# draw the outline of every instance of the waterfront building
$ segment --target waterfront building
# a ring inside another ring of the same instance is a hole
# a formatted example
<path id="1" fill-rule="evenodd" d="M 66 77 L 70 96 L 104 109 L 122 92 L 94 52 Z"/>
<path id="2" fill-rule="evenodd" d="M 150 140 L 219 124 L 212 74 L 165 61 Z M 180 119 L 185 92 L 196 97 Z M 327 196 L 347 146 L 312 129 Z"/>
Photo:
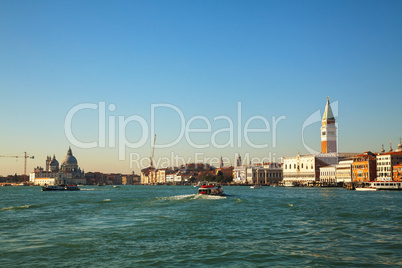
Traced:
<path id="1" fill-rule="evenodd" d="M 181 183 L 183 179 L 181 174 L 179 173 L 172 173 L 167 175 L 166 176 L 166 182 L 169 184 L 174 184 Z"/>
<path id="2" fill-rule="evenodd" d="M 396 151 L 398 152 L 391 151 L 386 153 L 384 153 L 376 156 L 377 164 L 377 181 L 392 181 L 393 179 L 393 167 L 402 162 L 402 151 Z"/>
<path id="3" fill-rule="evenodd" d="M 233 173 L 233 182 L 237 184 L 242 184 L 246 183 L 247 166 L 238 166 L 234 168 Z"/>
<path id="4" fill-rule="evenodd" d="M 335 185 L 337 184 L 336 171 L 336 166 L 334 165 L 329 165 L 331 166 L 320 167 L 320 176 L 319 178 L 321 185 Z"/>
<path id="5" fill-rule="evenodd" d="M 393 167 L 393 181 L 402 181 L 402 162 L 398 164 L 394 166 Z"/>
<path id="6" fill-rule="evenodd" d="M 295 157 L 283 157 L 283 184 L 298 184 L 305 185 L 312 184 L 319 181 L 320 175 L 320 168 L 327 166 L 330 164 L 337 164 L 337 159 L 336 155 L 330 155 L 325 159 L 322 154 L 310 155 L 301 155 L 299 154 Z M 323 161 L 324 158 L 326 161 Z"/>
<path id="7" fill-rule="evenodd" d="M 344 161 L 339 161 L 339 163 L 340 164 L 336 165 L 336 180 L 338 185 L 340 184 L 344 184 L 352 182 L 352 168 L 353 160 L 348 160 Z"/>
<path id="8" fill-rule="evenodd" d="M 333 114 L 331 106 L 330 105 L 329 98 L 328 96 L 324 114 L 322 119 L 321 134 L 321 153 L 325 154 L 328 153 L 337 153 L 337 129 L 335 125 L 335 118 Z"/>
<path id="9" fill-rule="evenodd" d="M 59 169 L 59 164 L 54 155 L 52 160 L 47 156 L 46 163 L 46 167 L 45 171 L 42 167 L 35 168 L 33 173 L 30 174 L 30 180 L 33 184 L 42 186 L 45 185 L 50 185 L 73 184 L 86 184 L 85 173 L 78 166 L 77 160 L 72 153 L 71 148 L 69 148 L 65 157 L 62 162 L 62 163 Z"/>
<path id="10" fill-rule="evenodd" d="M 136 184 L 140 182 L 140 176 L 136 175 L 133 171 L 132 174 L 126 175 L 122 175 L 122 185 L 131 185 Z"/>
<path id="11" fill-rule="evenodd" d="M 261 164 L 251 165 L 245 167 L 245 184 L 263 184 L 267 185 L 272 184 L 276 184 L 283 180 L 283 172 L 282 167 L 280 163 L 265 163 Z M 237 179 L 235 182 L 240 181 L 244 181 Z"/>
<path id="12" fill-rule="evenodd" d="M 159 183 L 164 184 L 168 182 L 167 180 L 167 176 L 173 174 L 177 172 L 177 167 L 176 169 L 168 168 L 161 168 L 163 169 L 158 169 L 156 172 L 156 182 Z"/>
<path id="13" fill-rule="evenodd" d="M 353 159 L 353 171 L 352 176 L 353 182 L 360 183 L 364 182 L 375 181 L 377 177 L 377 163 L 376 159 L 377 155 L 376 154 L 369 151 L 367 151 L 362 154 L 358 155 L 356 155 Z"/>
<path id="14" fill-rule="evenodd" d="M 148 167 L 141 170 L 141 184 L 150 184 L 154 182 L 156 176 L 156 172 L 154 168 L 152 167 Z"/>
<path id="15" fill-rule="evenodd" d="M 236 161 L 236 167 L 234 167 L 233 172 L 233 182 L 236 184 L 244 184 L 246 183 L 247 165 L 243 165 L 242 162 L 241 157 L 239 154 Z"/>

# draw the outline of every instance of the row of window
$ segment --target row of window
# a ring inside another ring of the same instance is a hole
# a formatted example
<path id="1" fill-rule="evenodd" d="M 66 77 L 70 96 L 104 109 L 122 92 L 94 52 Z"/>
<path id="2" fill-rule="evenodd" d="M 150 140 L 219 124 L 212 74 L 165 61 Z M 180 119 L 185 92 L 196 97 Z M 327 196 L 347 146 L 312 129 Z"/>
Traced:
<path id="1" fill-rule="evenodd" d="M 391 167 L 379 167 L 378 166 L 377 171 L 391 171 Z"/>
<path id="2" fill-rule="evenodd" d="M 275 173 L 269 172 L 271 173 L 266 173 L 267 174 L 267 178 L 279 178 L 283 177 L 281 175 L 281 173 Z M 259 178 L 265 178 L 265 173 L 263 173 L 259 173 Z M 254 179 L 255 178 L 257 174 L 255 172 L 253 175 Z"/>
<path id="3" fill-rule="evenodd" d="M 292 165 L 294 170 L 295 168 L 296 170 L 296 166 L 299 171 L 300 167 L 300 166 L 295 164 L 291 165 L 293 164 L 289 164 L 289 166 L 286 164 L 285 165 L 285 169 L 288 169 L 288 166 L 290 170 L 291 168 L 292 170 Z M 303 162 L 301 165 L 302 170 L 304 167 Z M 306 166 L 305 164 L 305 168 L 308 169 L 309 169 L 307 164 Z M 311 165 L 311 169 L 314 169 L 313 165 Z"/>
<path id="4" fill-rule="evenodd" d="M 391 162 L 389 161 L 383 162 L 379 160 L 377 160 L 377 164 L 378 166 L 385 165 L 391 165 Z"/>

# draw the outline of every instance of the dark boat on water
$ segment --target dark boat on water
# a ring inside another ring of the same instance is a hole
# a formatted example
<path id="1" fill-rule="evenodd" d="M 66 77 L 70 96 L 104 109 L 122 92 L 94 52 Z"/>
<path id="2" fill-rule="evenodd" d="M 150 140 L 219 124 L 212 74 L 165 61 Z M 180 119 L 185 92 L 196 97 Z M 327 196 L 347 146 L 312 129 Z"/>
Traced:
<path id="1" fill-rule="evenodd" d="M 42 191 L 77 191 L 81 189 L 76 185 L 50 185 L 48 186 L 42 186 Z"/>

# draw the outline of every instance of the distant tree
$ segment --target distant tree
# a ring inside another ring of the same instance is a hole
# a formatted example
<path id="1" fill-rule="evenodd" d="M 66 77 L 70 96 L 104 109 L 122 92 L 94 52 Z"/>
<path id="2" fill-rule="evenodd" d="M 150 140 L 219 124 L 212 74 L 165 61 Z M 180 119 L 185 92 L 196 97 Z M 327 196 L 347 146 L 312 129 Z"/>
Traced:
<path id="1" fill-rule="evenodd" d="M 215 181 L 215 176 L 209 174 L 205 174 L 207 175 L 203 176 L 201 180 L 204 181 L 209 181 L 207 182 Z"/>

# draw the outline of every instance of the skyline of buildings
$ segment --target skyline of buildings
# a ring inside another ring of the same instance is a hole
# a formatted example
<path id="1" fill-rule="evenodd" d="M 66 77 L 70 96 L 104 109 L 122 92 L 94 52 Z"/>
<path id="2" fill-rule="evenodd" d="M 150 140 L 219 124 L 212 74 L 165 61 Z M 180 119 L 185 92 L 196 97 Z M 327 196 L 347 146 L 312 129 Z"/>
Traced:
<path id="1" fill-rule="evenodd" d="M 391 145 L 387 153 L 383 147 L 380 153 L 374 153 L 367 151 L 362 154 L 354 153 L 340 153 L 337 149 L 337 135 L 336 122 L 328 96 L 321 124 L 321 153 L 302 155 L 282 158 L 280 162 L 243 163 L 240 153 L 237 157 L 235 166 L 224 166 L 223 157 L 220 158 L 219 167 L 215 167 L 207 163 L 187 163 L 179 167 L 171 166 L 167 168 L 159 168 L 153 165 L 142 169 L 137 182 L 143 184 L 156 184 L 185 183 L 190 182 L 193 178 L 198 180 L 210 176 L 221 176 L 222 179 L 239 184 L 275 184 L 282 183 L 286 185 L 313 185 L 317 183 L 328 185 L 336 185 L 354 182 L 361 183 L 377 180 L 384 181 L 399 180 L 401 176 L 402 152 L 402 137 L 395 152 Z M 73 155 L 70 146 L 60 166 L 54 154 L 53 158 L 47 156 L 45 169 L 38 166 L 30 175 L 29 182 L 38 185 L 73 184 L 87 184 L 92 177 L 86 176 L 84 171 L 79 168 L 77 160 Z M 115 174 L 112 181 L 119 184 L 123 183 L 122 175 Z M 134 183 L 134 170 L 131 177 L 127 174 L 124 181 Z M 97 175 L 92 178 L 98 183 Z M 93 175 L 100 172 L 89 172 Z"/>

